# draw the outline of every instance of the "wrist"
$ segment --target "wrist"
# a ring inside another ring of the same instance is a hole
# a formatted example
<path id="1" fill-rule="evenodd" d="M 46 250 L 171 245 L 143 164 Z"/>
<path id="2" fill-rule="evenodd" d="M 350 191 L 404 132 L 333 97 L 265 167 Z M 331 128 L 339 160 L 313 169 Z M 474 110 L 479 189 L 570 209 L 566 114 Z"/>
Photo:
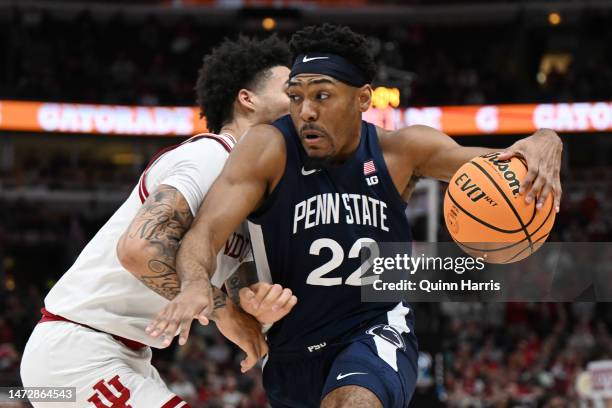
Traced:
<path id="1" fill-rule="evenodd" d="M 210 316 L 211 320 L 215 321 L 217 324 L 221 321 L 227 319 L 231 319 L 235 315 L 238 308 L 231 300 L 226 294 L 217 288 L 213 288 L 214 293 L 213 300 L 214 306 L 212 314 Z"/>
<path id="2" fill-rule="evenodd" d="M 212 286 L 208 277 L 201 277 L 203 278 L 191 279 L 185 279 L 181 280 L 181 290 L 184 290 L 190 288 L 201 288 L 208 289 Z"/>
<path id="3" fill-rule="evenodd" d="M 533 136 L 538 136 L 543 137 L 556 139 L 560 140 L 560 138 L 557 133 L 554 130 L 546 128 L 539 128 Z"/>

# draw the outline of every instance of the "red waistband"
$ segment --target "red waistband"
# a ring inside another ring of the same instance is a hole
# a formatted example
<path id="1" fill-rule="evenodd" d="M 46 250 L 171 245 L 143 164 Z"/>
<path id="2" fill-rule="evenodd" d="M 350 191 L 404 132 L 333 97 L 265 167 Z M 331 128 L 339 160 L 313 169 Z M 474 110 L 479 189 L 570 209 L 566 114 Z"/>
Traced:
<path id="1" fill-rule="evenodd" d="M 50 321 L 63 321 L 68 322 L 85 327 L 98 332 L 105 333 L 99 330 L 93 328 L 84 324 L 72 321 L 61 316 L 56 315 L 50 312 L 44 307 L 41 310 L 42 317 L 38 323 L 42 323 Z M 124 338 L 119 336 L 113 335 L 106 333 L 112 336 L 116 340 L 122 343 L 127 347 L 133 350 L 140 350 L 143 348 L 147 347 L 146 345 L 136 341 Z"/>

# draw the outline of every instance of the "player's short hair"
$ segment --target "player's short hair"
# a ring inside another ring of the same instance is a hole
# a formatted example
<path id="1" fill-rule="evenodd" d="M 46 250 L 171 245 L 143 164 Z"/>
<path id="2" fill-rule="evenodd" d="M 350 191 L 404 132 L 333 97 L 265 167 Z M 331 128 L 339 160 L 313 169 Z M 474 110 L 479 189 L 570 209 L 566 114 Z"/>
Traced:
<path id="1" fill-rule="evenodd" d="M 199 71 L 198 79 L 195 89 L 201 117 L 206 116 L 208 128 L 213 132 L 218 133 L 224 124 L 233 120 L 233 104 L 240 89 L 256 90 L 261 85 L 263 81 L 271 76 L 270 69 L 277 66 L 290 66 L 291 59 L 288 44 L 273 35 L 262 40 L 241 36 L 235 40 L 226 39 L 209 54 L 204 57 L 203 65 Z"/>
<path id="2" fill-rule="evenodd" d="M 294 58 L 302 54 L 306 54 L 310 52 L 335 54 L 340 56 L 347 60 L 357 67 L 365 76 L 368 82 L 371 83 L 376 75 L 377 67 L 366 38 L 362 35 L 356 33 L 346 26 L 340 26 L 326 23 L 318 26 L 309 26 L 293 34 L 290 41 L 290 48 Z"/>

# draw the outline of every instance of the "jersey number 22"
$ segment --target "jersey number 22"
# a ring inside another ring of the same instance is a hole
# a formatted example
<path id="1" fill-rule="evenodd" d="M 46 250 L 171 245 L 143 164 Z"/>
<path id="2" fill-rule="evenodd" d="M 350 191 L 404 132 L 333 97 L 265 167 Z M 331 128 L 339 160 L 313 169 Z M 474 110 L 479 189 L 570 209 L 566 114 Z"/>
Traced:
<path id="1" fill-rule="evenodd" d="M 316 240 L 311 244 L 309 252 L 312 255 L 319 255 L 322 249 L 327 248 L 331 250 L 332 254 L 332 258 L 324 264 L 310 272 L 307 278 L 306 283 L 311 285 L 334 286 L 343 284 L 343 277 L 323 277 L 328 274 L 343 264 L 345 254 L 341 245 L 335 240 L 328 238 L 322 238 Z M 363 277 L 363 274 L 373 265 L 373 260 L 379 256 L 380 252 L 378 246 L 374 240 L 370 238 L 359 238 L 351 247 L 348 254 L 348 258 L 358 258 L 362 250 L 369 250 L 370 254 L 363 264 L 354 271 L 351 275 L 347 277 L 344 284 L 354 286 L 362 286 L 371 284 L 379 278 L 375 275 Z M 362 247 L 362 244 L 369 244 L 368 246 Z"/>

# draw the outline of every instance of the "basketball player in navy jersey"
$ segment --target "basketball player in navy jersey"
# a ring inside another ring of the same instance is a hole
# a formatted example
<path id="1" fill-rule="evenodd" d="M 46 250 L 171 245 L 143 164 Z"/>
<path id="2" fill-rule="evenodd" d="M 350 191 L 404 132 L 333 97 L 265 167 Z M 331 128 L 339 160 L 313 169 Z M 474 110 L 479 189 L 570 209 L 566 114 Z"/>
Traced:
<path id="1" fill-rule="evenodd" d="M 362 121 L 361 116 L 370 106 L 375 65 L 364 38 L 345 27 L 325 25 L 305 29 L 293 35 L 291 45 L 295 59 L 287 86 L 291 113 L 270 125 L 253 126 L 236 147 L 205 200 L 199 214 L 179 249 L 176 268 L 182 283 L 181 293 L 151 322 L 157 331 L 171 337 L 179 327 L 184 338 L 194 315 L 209 313 L 212 303 L 203 290 L 215 266 L 215 255 L 231 232 L 244 218 L 248 218 L 258 273 L 290 289 L 301 300 L 290 313 L 268 331 L 269 357 L 263 369 L 264 385 L 272 407 L 407 407 L 414 390 L 417 376 L 417 343 L 413 328 L 414 315 L 408 303 L 361 303 L 360 285 L 368 283 L 360 274 L 362 243 L 410 242 L 412 238 L 404 210 L 406 205 L 402 198 L 408 195 L 417 178 L 423 176 L 447 181 L 462 164 L 492 149 L 459 146 L 449 136 L 427 126 L 412 126 L 391 132 Z M 558 136 L 550 130 L 541 130 L 508 148 L 502 159 L 520 153 L 527 161 L 529 174 L 521 185 L 527 201 L 537 199 L 540 205 L 553 190 L 558 209 L 561 194 L 559 176 L 562 145 Z"/>

